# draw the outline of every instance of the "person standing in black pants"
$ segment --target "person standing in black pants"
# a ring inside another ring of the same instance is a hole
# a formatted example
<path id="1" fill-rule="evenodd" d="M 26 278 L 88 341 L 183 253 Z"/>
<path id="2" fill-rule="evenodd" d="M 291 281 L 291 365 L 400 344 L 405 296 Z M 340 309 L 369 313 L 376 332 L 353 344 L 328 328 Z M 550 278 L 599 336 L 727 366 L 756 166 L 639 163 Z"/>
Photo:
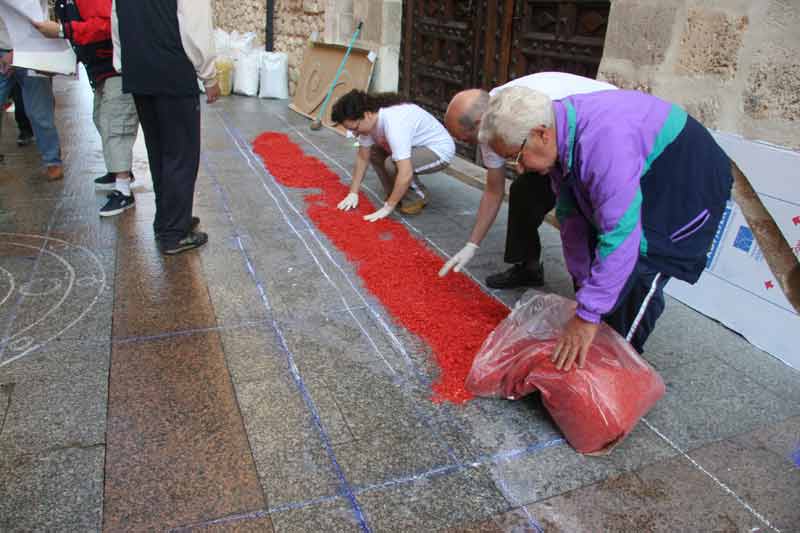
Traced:
<path id="1" fill-rule="evenodd" d="M 199 167 L 201 135 L 198 77 L 204 83 L 207 103 L 215 102 L 220 93 L 216 77 L 211 0 L 115 0 L 112 12 L 112 37 L 114 44 L 114 65 L 122 74 L 124 92 L 133 94 L 146 145 L 156 200 L 154 231 L 159 247 L 164 254 L 173 255 L 202 246 L 208 239 L 207 234 L 194 230 L 197 220 L 192 217 L 193 195 Z"/>

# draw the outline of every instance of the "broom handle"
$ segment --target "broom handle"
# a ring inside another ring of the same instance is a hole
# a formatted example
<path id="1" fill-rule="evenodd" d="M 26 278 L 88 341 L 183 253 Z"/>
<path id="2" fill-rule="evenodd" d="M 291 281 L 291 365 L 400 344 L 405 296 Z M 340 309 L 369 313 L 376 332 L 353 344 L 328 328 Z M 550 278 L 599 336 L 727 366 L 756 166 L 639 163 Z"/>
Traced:
<path id="1" fill-rule="evenodd" d="M 326 107 L 331 97 L 337 81 L 343 70 L 354 43 L 358 36 L 363 25 L 363 21 L 360 21 L 350 40 L 345 54 L 340 64 L 323 102 L 317 117 L 321 124 L 325 111 Z"/>
<path id="2" fill-rule="evenodd" d="M 772 217 L 768 212 L 749 181 L 736 164 L 732 162 L 732 172 L 734 179 L 732 194 L 734 200 L 740 208 L 748 224 L 754 235 L 770 269 L 777 280 L 783 292 L 796 311 L 800 314 L 800 263 Z"/>

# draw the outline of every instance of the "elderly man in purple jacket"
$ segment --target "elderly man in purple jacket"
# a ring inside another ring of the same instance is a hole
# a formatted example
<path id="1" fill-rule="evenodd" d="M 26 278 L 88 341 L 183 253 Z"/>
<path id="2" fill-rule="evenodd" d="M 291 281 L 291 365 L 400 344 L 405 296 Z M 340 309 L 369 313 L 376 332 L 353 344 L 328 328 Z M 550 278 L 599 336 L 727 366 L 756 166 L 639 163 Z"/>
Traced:
<path id="1" fill-rule="evenodd" d="M 560 223 L 564 257 L 576 289 L 577 309 L 553 352 L 553 359 L 559 369 L 569 370 L 575 361 L 582 366 L 601 319 L 615 329 L 640 352 L 664 308 L 663 288 L 671 276 L 695 284 L 706 265 L 707 255 L 728 200 L 732 184 L 731 162 L 706 129 L 679 107 L 650 95 L 633 91 L 613 91 L 573 96 L 554 101 L 540 92 L 521 87 L 507 89 L 492 99 L 479 134 L 479 141 L 488 143 L 501 157 L 513 158 L 521 168 L 548 175 L 557 200 L 556 213 Z"/>

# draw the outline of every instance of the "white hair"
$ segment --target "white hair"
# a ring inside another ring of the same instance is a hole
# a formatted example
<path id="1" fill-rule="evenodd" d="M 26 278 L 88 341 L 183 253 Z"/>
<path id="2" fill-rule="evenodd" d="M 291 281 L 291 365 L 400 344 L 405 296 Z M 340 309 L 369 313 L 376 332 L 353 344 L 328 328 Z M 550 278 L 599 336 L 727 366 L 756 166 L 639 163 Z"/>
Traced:
<path id="1" fill-rule="evenodd" d="M 483 116 L 478 137 L 479 142 L 486 144 L 499 141 L 509 146 L 521 144 L 528 135 L 531 129 L 540 126 L 551 128 L 554 124 L 554 115 L 552 101 L 546 94 L 526 87 L 515 86 L 503 90 L 491 98 L 487 112 Z"/>

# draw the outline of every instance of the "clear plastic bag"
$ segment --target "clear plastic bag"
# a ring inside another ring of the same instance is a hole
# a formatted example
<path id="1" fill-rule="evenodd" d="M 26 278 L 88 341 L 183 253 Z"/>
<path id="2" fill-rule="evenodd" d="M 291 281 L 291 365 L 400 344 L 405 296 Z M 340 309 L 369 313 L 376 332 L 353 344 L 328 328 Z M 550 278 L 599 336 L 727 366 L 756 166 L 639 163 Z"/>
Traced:
<path id="1" fill-rule="evenodd" d="M 568 372 L 557 370 L 550 357 L 566 323 L 574 316 L 576 302 L 557 295 L 528 291 L 519 301 L 512 312 L 487 338 L 476 356 L 466 383 L 467 390 L 478 396 L 518 399 L 536 390 L 540 391 L 544 405 L 571 445 L 581 453 L 606 454 L 631 431 L 638 421 L 663 396 L 665 389 L 661 378 L 618 333 L 605 324 L 601 324 L 583 368 L 574 367 Z"/>

